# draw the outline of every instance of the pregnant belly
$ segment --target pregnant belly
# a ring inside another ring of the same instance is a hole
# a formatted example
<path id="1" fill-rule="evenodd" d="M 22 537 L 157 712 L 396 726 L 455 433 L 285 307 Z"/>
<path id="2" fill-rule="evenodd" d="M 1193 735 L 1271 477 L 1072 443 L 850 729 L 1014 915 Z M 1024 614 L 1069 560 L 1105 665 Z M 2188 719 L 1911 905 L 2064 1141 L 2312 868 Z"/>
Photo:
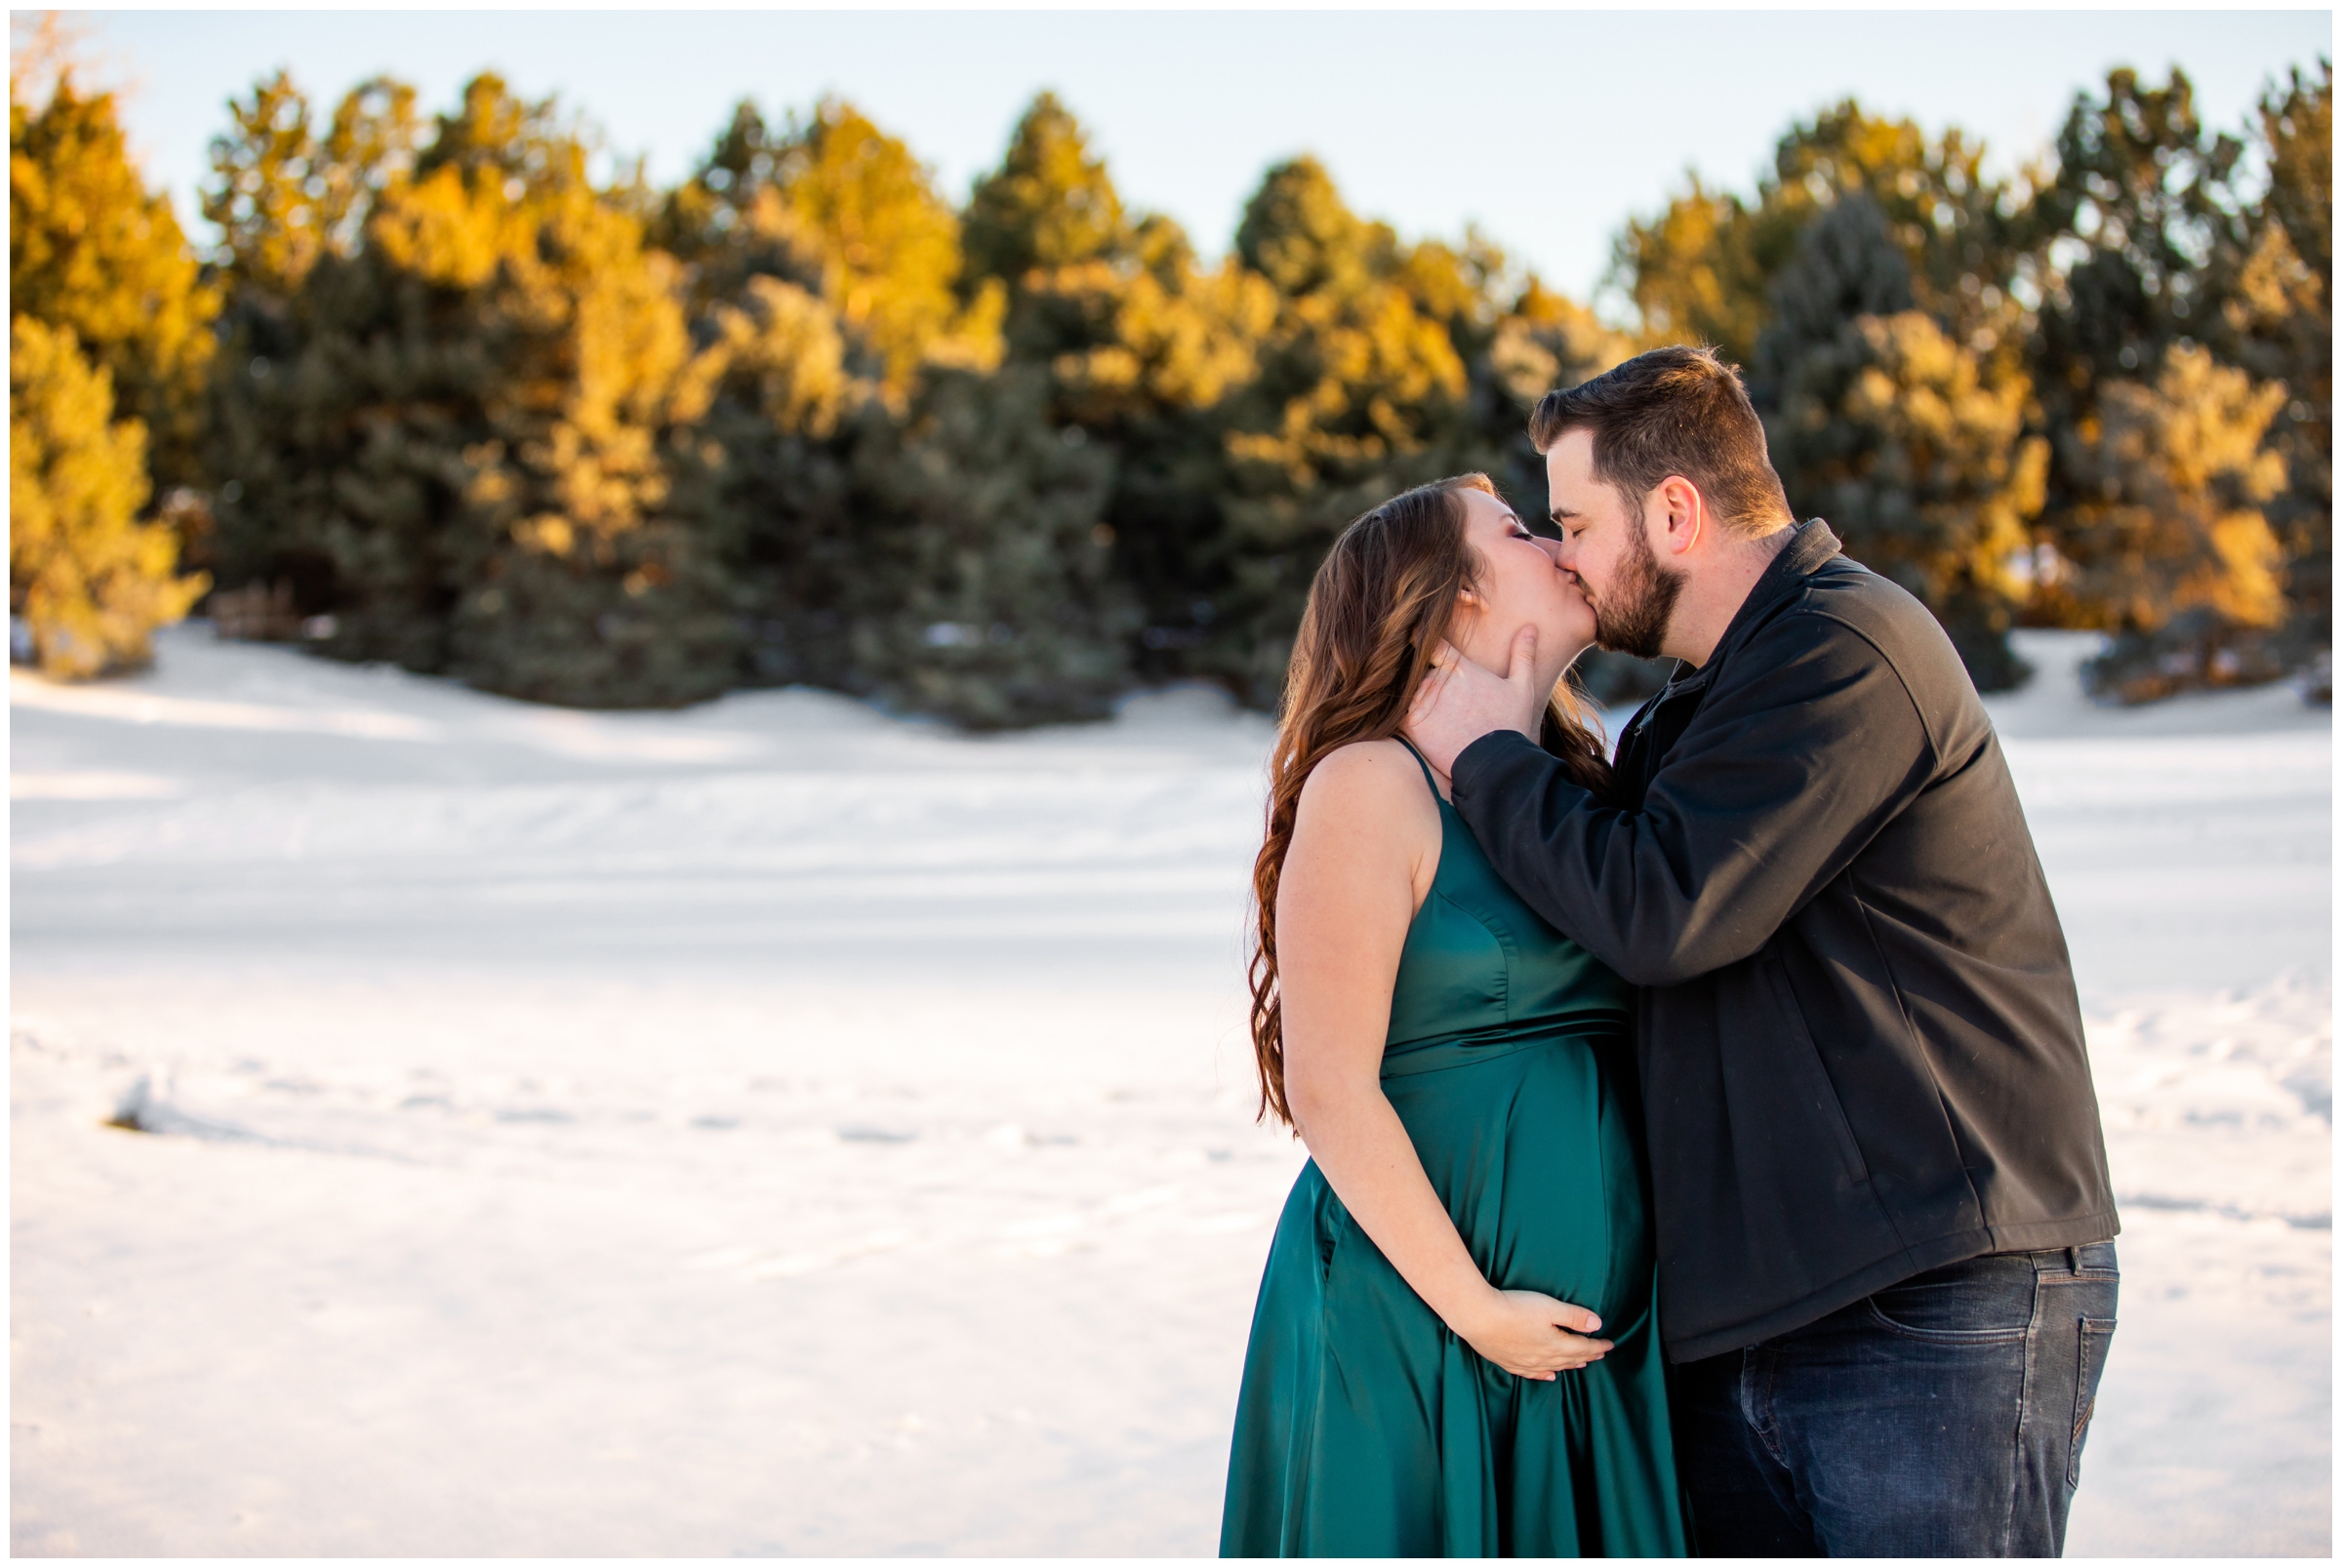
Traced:
<path id="1" fill-rule="evenodd" d="M 1407 1129 L 1431 1181 L 1483 1272 L 1499 1287 L 1537 1290 L 1596 1311 L 1610 1336 L 1630 1331 L 1649 1308 L 1653 1263 L 1647 1191 L 1637 1131 L 1639 1111 L 1621 1095 L 1628 1045 L 1623 1040 L 1564 1038 L 1431 1072 L 1386 1078 L 1383 1087 Z"/>

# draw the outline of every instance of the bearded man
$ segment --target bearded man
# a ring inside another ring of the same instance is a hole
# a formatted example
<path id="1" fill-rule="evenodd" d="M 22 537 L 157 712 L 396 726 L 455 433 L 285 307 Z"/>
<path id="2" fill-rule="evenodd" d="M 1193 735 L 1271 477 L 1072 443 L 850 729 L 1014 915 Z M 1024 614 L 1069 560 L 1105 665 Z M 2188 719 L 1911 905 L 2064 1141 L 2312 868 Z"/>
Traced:
<path id="1" fill-rule="evenodd" d="M 2001 749 L 1955 648 L 1922 604 L 1843 555 L 1825 521 L 1795 522 L 1739 375 L 1705 348 L 1657 349 L 1538 404 L 1530 432 L 1548 466 L 1557 560 L 1590 599 L 1602 646 L 1681 663 L 1620 738 L 1616 802 L 1596 800 L 1540 749 L 1523 648 L 1509 680 L 1446 652 L 1407 729 L 1453 784 L 1455 806 L 1504 878 L 1540 913 L 1640 987 L 1638 1055 L 1656 1208 L 1661 1324 L 1672 1366 L 1678 1461 L 1707 1555 L 2057 1555 L 2116 1313 L 2118 1226 L 2067 945 Z"/>

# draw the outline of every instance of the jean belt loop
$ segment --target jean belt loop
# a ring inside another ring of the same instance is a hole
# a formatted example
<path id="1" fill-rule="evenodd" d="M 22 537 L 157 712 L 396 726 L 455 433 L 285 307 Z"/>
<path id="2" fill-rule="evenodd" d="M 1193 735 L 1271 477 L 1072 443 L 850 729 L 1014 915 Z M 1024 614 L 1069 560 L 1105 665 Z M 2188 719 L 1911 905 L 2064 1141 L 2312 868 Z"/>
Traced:
<path id="1" fill-rule="evenodd" d="M 2081 1270 L 2079 1246 L 2073 1246 L 2066 1249 L 2068 1255 L 2069 1266 L 2070 1271 L 2076 1274 L 2080 1274 Z"/>

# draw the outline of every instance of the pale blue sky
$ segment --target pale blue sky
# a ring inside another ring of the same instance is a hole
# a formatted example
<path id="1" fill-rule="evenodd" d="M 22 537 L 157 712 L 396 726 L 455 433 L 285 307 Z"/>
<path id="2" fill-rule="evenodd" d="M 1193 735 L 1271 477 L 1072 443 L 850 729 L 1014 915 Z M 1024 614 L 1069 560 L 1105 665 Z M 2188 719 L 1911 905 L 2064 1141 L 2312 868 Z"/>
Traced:
<path id="1" fill-rule="evenodd" d="M 1326 162 L 1353 206 L 1414 234 L 1457 235 L 1472 221 L 1557 286 L 1584 298 L 1606 266 L 1611 237 L 1630 214 L 1653 210 L 1691 165 L 1712 180 L 1746 186 L 1788 122 L 1846 96 L 1935 129 L 1954 122 L 1985 139 L 2003 167 L 2046 148 L 2074 93 L 2126 62 L 2159 79 L 2175 62 L 2190 73 L 2208 121 L 2237 126 L 2270 77 L 2331 52 L 2331 12 L 120 12 L 80 15 L 111 76 L 132 82 L 126 118 L 151 177 L 167 181 L 191 230 L 208 140 L 225 123 L 224 100 L 280 63 L 315 98 L 329 102 L 365 75 L 387 70 L 418 85 L 426 108 L 444 108 L 471 72 L 494 67 L 529 97 L 557 94 L 664 181 L 685 173 L 745 95 L 775 118 L 830 91 L 851 99 L 932 165 L 954 201 L 998 152 L 1031 93 L 1053 87 L 1091 129 L 1127 202 L 1170 213 L 1208 255 L 1226 247 L 1244 199 L 1271 162 L 1306 148 Z"/>

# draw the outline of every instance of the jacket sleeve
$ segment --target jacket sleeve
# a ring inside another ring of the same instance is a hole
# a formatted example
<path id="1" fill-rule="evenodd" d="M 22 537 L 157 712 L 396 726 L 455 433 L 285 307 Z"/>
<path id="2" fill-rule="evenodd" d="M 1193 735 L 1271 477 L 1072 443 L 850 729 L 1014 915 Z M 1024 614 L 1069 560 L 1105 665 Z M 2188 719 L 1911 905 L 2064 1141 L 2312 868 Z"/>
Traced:
<path id="1" fill-rule="evenodd" d="M 1652 778 L 1637 811 L 1606 807 L 1568 781 L 1556 761 L 1516 733 L 1483 737 L 1461 754 L 1453 775 L 1455 806 L 1507 883 L 1547 919 L 1635 985 L 1674 985 L 1751 956 L 1917 794 L 1932 774 L 1932 751 L 1923 722 L 1900 676 L 1869 639 L 1834 619 L 1810 614 L 1783 616 L 1738 651 Z"/>

